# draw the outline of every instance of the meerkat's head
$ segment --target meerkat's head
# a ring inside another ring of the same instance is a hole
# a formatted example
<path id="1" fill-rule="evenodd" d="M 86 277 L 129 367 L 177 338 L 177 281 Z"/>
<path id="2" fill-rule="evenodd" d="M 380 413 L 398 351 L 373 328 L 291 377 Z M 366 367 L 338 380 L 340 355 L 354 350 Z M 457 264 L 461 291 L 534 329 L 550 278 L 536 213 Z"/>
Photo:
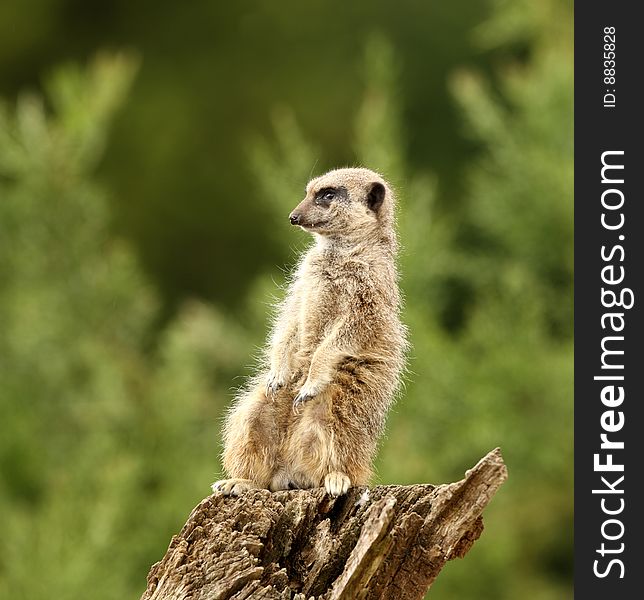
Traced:
<path id="1" fill-rule="evenodd" d="M 364 168 L 345 168 L 331 171 L 310 181 L 306 188 L 306 196 L 289 216 L 291 224 L 296 225 L 307 231 L 324 237 L 352 241 L 375 239 L 392 235 L 394 215 L 394 197 L 388 184 L 379 174 Z"/>

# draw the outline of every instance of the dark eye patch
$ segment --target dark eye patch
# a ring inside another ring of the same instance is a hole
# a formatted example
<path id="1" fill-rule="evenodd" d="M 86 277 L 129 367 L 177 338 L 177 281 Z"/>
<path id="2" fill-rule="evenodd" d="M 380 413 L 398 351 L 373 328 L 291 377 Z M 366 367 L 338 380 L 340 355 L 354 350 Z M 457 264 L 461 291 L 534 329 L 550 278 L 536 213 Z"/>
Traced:
<path id="1" fill-rule="evenodd" d="M 328 187 L 320 189 L 315 195 L 315 202 L 318 206 L 327 207 L 334 201 L 338 200 L 343 201 L 347 201 L 348 197 L 348 193 L 346 188 L 342 186 L 337 187 Z"/>

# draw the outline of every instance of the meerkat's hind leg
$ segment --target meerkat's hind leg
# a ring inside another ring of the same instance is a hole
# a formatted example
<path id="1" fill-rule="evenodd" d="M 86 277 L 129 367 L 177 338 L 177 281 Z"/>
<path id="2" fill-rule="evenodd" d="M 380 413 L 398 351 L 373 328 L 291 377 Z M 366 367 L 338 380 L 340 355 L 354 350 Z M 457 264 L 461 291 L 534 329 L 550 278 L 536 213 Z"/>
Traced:
<path id="1" fill-rule="evenodd" d="M 218 492 L 228 496 L 238 496 L 247 491 L 254 489 L 261 489 L 261 487 L 251 480 L 247 479 L 231 478 L 233 479 L 226 479 L 220 480 L 212 484 L 212 488 L 213 492 Z"/>
<path id="2" fill-rule="evenodd" d="M 291 486 L 291 482 L 288 475 L 284 469 L 279 469 L 274 475 L 269 486 L 270 492 L 285 490 L 293 489 Z"/>
<path id="3" fill-rule="evenodd" d="M 324 488 L 329 495 L 336 497 L 345 494 L 351 486 L 351 482 L 349 478 L 346 474 L 336 471 L 332 471 L 325 476 L 324 481 Z"/>

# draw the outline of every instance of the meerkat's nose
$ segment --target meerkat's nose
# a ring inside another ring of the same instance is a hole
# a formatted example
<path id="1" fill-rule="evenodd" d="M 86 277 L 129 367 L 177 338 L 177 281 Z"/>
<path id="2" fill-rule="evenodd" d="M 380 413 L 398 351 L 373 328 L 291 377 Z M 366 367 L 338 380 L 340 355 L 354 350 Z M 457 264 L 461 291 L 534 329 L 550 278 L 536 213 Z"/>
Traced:
<path id="1" fill-rule="evenodd" d="M 289 216 L 290 223 L 293 225 L 298 225 L 300 222 L 300 215 L 297 213 L 291 213 Z"/>

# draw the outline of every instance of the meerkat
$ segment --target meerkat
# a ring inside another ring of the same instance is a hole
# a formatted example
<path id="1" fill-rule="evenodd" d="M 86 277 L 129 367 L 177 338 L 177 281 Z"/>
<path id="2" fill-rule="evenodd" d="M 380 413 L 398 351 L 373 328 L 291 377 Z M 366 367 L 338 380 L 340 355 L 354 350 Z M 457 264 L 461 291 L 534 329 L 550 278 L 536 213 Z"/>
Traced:
<path id="1" fill-rule="evenodd" d="M 336 169 L 307 183 L 305 197 L 289 215 L 290 223 L 314 235 L 315 244 L 301 257 L 276 316 L 268 343 L 264 368 L 237 397 L 224 423 L 223 467 L 230 478 L 214 482 L 212 490 L 233 496 L 255 488 L 274 490 L 322 487 L 332 496 L 344 495 L 351 486 L 367 484 L 372 472 L 372 464 L 387 413 L 396 395 L 404 365 L 407 345 L 406 327 L 400 321 L 401 300 L 396 263 L 395 198 L 390 186 L 379 174 L 364 168 Z"/>

